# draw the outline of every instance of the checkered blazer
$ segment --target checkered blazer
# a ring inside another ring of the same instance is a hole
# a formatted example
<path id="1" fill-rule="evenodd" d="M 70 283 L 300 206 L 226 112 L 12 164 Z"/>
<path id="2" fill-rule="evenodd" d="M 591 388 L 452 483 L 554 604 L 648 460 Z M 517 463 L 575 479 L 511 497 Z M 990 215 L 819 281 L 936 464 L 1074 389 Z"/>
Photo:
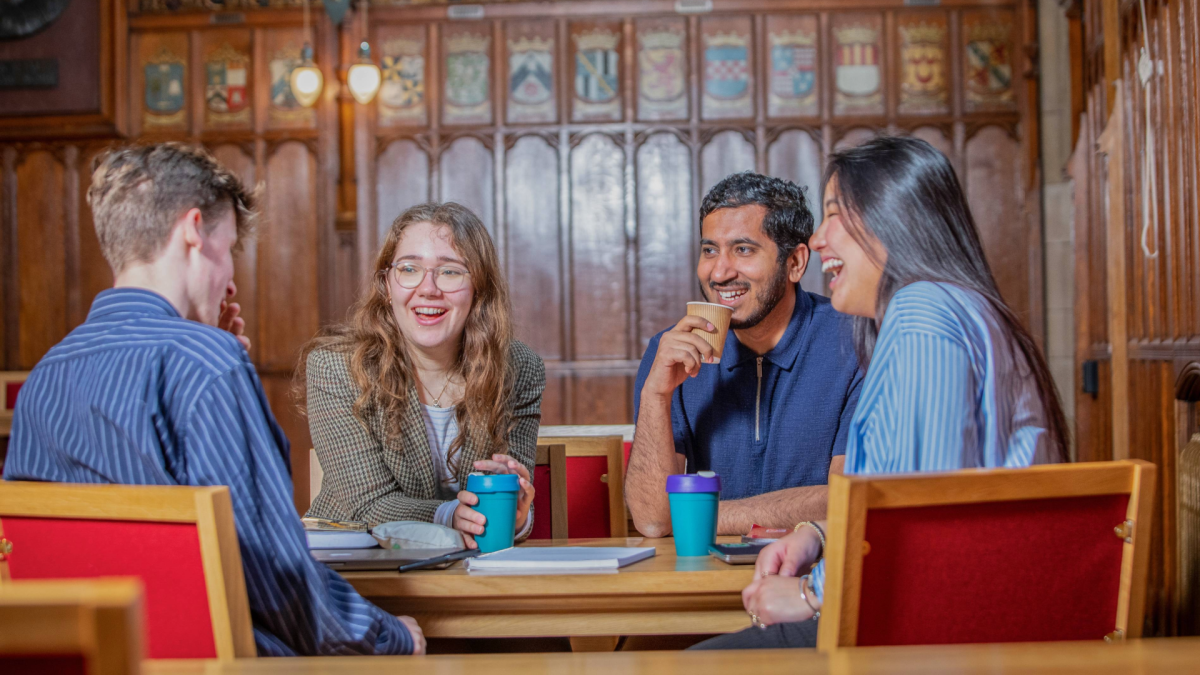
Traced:
<path id="1" fill-rule="evenodd" d="M 437 479 L 416 388 L 410 384 L 399 437 L 388 437 L 383 411 L 371 404 L 365 411 L 368 422 L 365 426 L 354 416 L 352 407 L 361 392 L 350 374 L 349 355 L 326 350 L 313 350 L 307 360 L 307 409 L 312 440 L 324 475 L 321 489 L 306 515 L 328 519 L 365 521 L 370 525 L 399 520 L 433 521 L 436 508 L 444 501 L 437 498 Z M 468 441 L 461 450 L 457 481 L 464 487 L 474 461 L 498 452 L 512 455 L 533 474 L 541 413 L 540 404 L 546 380 L 543 360 L 522 342 L 513 340 L 508 361 L 517 373 L 510 398 L 513 425 L 506 448 L 479 447 Z"/>

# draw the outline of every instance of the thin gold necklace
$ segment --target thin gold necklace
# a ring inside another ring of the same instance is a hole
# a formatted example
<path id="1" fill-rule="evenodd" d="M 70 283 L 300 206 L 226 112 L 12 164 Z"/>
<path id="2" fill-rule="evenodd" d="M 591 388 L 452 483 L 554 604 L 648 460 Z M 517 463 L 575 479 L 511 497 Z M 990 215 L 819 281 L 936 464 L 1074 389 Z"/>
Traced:
<path id="1" fill-rule="evenodd" d="M 441 409 L 440 399 L 445 392 L 452 379 L 448 377 L 442 389 L 435 398 L 422 380 L 421 382 L 422 388 L 424 388 L 427 393 L 431 398 L 434 406 Z"/>

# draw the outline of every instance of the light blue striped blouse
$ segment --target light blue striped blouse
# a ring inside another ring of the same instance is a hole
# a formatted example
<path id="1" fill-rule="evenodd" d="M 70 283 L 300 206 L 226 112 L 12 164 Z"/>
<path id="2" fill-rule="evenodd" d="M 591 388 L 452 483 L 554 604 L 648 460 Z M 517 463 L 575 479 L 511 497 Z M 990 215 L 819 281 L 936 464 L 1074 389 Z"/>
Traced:
<path id="1" fill-rule="evenodd" d="M 998 314 L 980 294 L 948 283 L 916 282 L 896 292 L 888 306 L 851 426 L 845 465 L 846 474 L 884 474 L 943 471 L 971 468 L 1021 467 L 1054 461 L 1056 451 L 1050 438 L 1033 372 L 1015 344 L 1007 337 Z M 814 591 L 823 596 L 824 561 L 812 570 Z"/>
<path id="2" fill-rule="evenodd" d="M 272 415 L 260 381 L 246 352 L 229 332 L 182 318 L 165 298 L 143 289 L 108 289 L 97 296 L 86 321 L 48 352 L 31 373 L 18 397 L 4 479 L 152 485 L 229 486 L 258 653 L 264 655 L 406 654 L 414 648 L 409 632 L 398 619 L 362 598 L 346 580 L 311 557 L 293 500 L 288 441 Z"/>

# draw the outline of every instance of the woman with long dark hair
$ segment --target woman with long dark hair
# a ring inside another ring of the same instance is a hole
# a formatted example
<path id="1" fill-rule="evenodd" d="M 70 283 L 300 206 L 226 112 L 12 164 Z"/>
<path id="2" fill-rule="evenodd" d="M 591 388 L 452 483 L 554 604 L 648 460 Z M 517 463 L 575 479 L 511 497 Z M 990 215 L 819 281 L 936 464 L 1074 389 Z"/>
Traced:
<path id="1" fill-rule="evenodd" d="M 420 204 L 409 209 L 394 220 L 377 258 L 370 286 L 352 310 L 350 321 L 326 330 L 303 349 L 295 379 L 297 397 L 307 412 L 315 449 L 325 477 L 307 515 L 329 519 L 366 521 L 370 525 L 399 520 L 436 522 L 460 530 L 473 548 L 472 535 L 483 533 L 485 518 L 472 508 L 478 497 L 462 489 L 471 470 L 519 474 L 520 489 L 515 532 L 520 539 L 531 531 L 532 482 L 545 372 L 542 360 L 513 336 L 508 288 L 491 237 L 477 215 L 453 202 Z"/>
<path id="2" fill-rule="evenodd" d="M 913 138 L 884 137 L 832 156 L 824 178 L 824 219 L 809 244 L 821 257 L 823 271 L 834 274 L 829 284 L 834 309 L 855 316 L 854 347 L 866 375 L 847 444 L 845 472 L 877 474 L 1023 466 L 1065 460 L 1069 437 L 1059 398 L 1044 360 L 1033 339 L 1001 297 L 983 251 L 965 196 L 947 158 L 927 143 Z M 758 559 L 755 579 L 742 593 L 753 628 L 705 642 L 702 648 L 814 647 L 823 591 L 824 522 L 798 524 L 794 532 L 763 550 Z"/>

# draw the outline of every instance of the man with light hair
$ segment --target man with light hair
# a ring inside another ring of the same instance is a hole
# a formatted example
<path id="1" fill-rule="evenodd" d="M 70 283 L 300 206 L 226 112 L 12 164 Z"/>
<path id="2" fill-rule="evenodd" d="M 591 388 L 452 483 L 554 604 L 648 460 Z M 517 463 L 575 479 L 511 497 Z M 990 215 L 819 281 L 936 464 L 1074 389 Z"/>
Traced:
<path id="1" fill-rule="evenodd" d="M 403 654 L 424 652 L 423 634 L 410 617 L 394 617 L 363 599 L 343 578 L 311 557 L 293 501 L 288 442 L 269 408 L 263 388 L 248 354 L 233 282 L 233 253 L 254 228 L 255 198 L 234 175 L 204 151 L 175 143 L 111 150 L 98 160 L 88 195 L 101 248 L 115 275 L 115 287 L 98 294 L 86 319 L 38 363 L 23 386 L 14 415 L 5 479 L 147 485 L 229 486 L 259 655 Z"/>

